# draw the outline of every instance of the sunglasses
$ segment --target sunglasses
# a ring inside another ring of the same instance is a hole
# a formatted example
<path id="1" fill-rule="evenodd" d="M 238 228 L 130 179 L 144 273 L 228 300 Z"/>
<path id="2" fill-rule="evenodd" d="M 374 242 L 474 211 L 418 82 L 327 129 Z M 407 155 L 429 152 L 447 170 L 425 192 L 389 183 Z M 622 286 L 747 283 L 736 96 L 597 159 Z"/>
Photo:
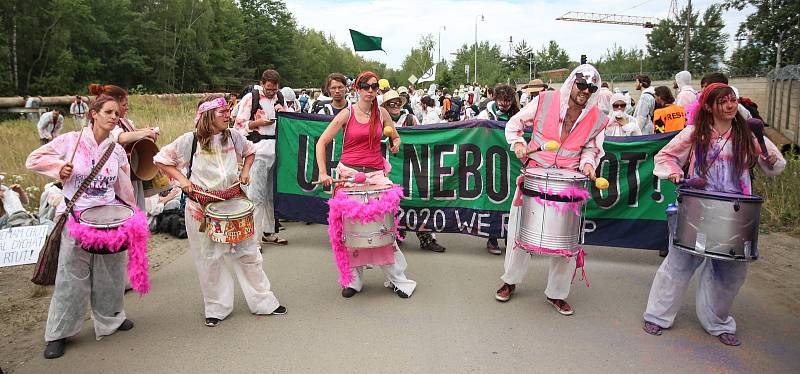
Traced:
<path id="1" fill-rule="evenodd" d="M 375 83 L 371 84 L 371 85 L 365 82 L 359 82 L 358 87 L 363 90 L 367 91 L 371 89 L 374 91 L 376 91 L 380 88 L 379 83 Z"/>
<path id="2" fill-rule="evenodd" d="M 401 104 L 402 103 L 393 101 L 391 102 L 386 103 L 386 107 L 393 108 L 397 108 L 401 107 Z"/>
<path id="3" fill-rule="evenodd" d="M 625 108 L 626 106 L 626 104 L 612 104 L 612 108 Z"/>
<path id="4" fill-rule="evenodd" d="M 598 87 L 593 84 L 584 82 L 576 82 L 575 84 L 579 91 L 583 91 L 587 90 L 587 88 L 590 93 L 595 93 L 598 89 Z"/>

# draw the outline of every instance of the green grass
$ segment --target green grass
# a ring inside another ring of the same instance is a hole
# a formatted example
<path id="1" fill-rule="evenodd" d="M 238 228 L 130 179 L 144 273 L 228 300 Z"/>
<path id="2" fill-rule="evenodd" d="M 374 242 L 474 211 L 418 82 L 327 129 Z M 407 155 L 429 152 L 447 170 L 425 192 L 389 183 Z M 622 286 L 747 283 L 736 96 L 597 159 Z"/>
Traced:
<path id="1" fill-rule="evenodd" d="M 786 167 L 782 174 L 776 177 L 766 177 L 758 170 L 756 171 L 753 185 L 755 193 L 763 197 L 765 201 L 762 207 L 761 220 L 762 231 L 782 231 L 797 235 L 800 235 L 800 158 L 796 155 L 786 155 L 787 161 Z"/>
<path id="2" fill-rule="evenodd" d="M 50 179 L 25 169 L 25 161 L 28 155 L 40 145 L 35 123 L 25 119 L 12 120 L 0 121 L 0 173 L 6 177 L 2 184 L 8 185 L 18 183 L 27 191 L 31 201 L 29 207 L 33 210 L 37 209 L 42 188 Z M 192 122 L 199 98 L 175 97 L 159 98 L 152 96 L 130 96 L 128 117 L 139 127 L 160 127 L 160 134 L 157 142 L 159 146 L 167 145 L 180 135 L 193 129 Z M 72 117 L 68 117 L 65 122 L 61 133 L 78 130 L 79 126 Z"/>

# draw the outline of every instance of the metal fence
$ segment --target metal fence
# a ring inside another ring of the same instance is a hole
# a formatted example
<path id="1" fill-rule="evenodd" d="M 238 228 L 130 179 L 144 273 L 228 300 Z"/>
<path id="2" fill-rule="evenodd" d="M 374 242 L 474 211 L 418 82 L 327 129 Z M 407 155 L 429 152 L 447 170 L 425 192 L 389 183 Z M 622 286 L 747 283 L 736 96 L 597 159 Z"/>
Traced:
<path id="1" fill-rule="evenodd" d="M 767 108 L 768 108 L 766 122 L 781 133 L 788 138 L 795 144 L 800 144 L 800 65 L 792 65 L 774 69 L 767 74 L 768 79 Z"/>

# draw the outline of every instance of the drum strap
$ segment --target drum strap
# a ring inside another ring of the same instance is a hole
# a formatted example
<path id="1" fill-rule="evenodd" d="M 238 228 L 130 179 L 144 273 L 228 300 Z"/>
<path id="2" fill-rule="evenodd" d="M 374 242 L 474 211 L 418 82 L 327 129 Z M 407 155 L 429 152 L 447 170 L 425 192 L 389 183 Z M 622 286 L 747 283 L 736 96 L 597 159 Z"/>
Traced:
<path id="1" fill-rule="evenodd" d="M 566 197 L 554 194 L 541 193 L 541 192 L 526 188 L 524 185 L 519 185 L 523 195 L 531 197 L 538 197 L 544 200 L 550 201 L 561 202 L 581 202 L 585 201 L 585 198 L 578 196 L 570 197 Z"/>
<path id="2" fill-rule="evenodd" d="M 72 214 L 76 221 L 78 220 L 73 211 L 73 207 L 76 202 L 81 196 L 86 188 L 91 184 L 93 180 L 111 156 L 116 145 L 116 142 L 111 142 L 99 161 L 93 168 L 87 178 L 81 184 L 71 200 L 64 197 L 67 202 L 65 212 Z"/>
<path id="3" fill-rule="evenodd" d="M 192 173 L 193 158 L 196 152 L 197 148 L 198 141 L 196 132 L 192 132 L 192 143 L 186 178 L 190 180 Z M 186 193 L 182 193 L 180 201 L 180 210 L 183 211 L 185 207 L 186 203 L 187 195 Z"/>

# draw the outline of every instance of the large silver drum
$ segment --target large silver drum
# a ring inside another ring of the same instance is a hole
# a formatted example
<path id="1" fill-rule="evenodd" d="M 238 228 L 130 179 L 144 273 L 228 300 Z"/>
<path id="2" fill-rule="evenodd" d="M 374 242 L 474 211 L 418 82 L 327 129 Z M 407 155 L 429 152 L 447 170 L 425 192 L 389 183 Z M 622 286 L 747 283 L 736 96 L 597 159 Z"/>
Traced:
<path id="1" fill-rule="evenodd" d="M 383 247 L 393 244 L 395 240 L 395 218 L 393 212 L 387 212 L 382 219 L 371 222 L 362 223 L 362 222 L 345 218 L 343 221 L 343 240 L 347 248 L 372 248 Z M 366 205 L 371 200 L 379 200 L 382 193 L 390 189 L 391 185 L 364 185 L 344 188 L 337 190 L 347 195 L 349 199 L 354 200 Z"/>
<path id="2" fill-rule="evenodd" d="M 582 228 L 581 215 L 576 213 L 585 203 L 585 197 L 578 197 L 576 193 L 586 191 L 588 178 L 579 173 L 569 170 L 550 168 L 526 168 L 522 170 L 524 176 L 522 204 L 519 220 L 519 227 L 517 240 L 524 245 L 523 249 L 529 252 L 562 255 L 566 252 L 576 254 L 580 249 L 579 243 Z"/>
<path id="3" fill-rule="evenodd" d="M 672 241 L 677 248 L 698 255 L 716 259 L 738 261 L 755 261 L 759 254 L 757 245 L 761 206 L 764 198 L 753 195 L 743 195 L 731 193 L 715 192 L 681 188 L 677 190 L 678 200 L 677 227 Z"/>

